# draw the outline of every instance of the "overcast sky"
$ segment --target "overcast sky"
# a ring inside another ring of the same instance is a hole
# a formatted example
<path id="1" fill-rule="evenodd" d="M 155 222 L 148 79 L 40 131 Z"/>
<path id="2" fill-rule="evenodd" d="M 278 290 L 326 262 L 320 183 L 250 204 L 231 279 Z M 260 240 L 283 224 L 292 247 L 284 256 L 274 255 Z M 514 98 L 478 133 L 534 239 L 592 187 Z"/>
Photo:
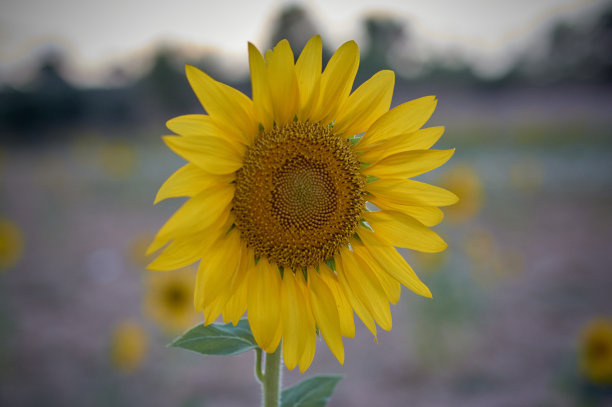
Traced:
<path id="1" fill-rule="evenodd" d="M 184 44 L 195 53 L 211 48 L 224 53 L 229 61 L 246 66 L 246 44 L 249 40 L 261 47 L 265 46 L 272 19 L 288 4 L 301 4 L 310 12 L 326 43 L 334 47 L 349 39 L 360 41 L 360 18 L 370 12 L 387 13 L 409 22 L 413 36 L 420 45 L 418 52 L 424 56 L 433 53 L 460 53 L 474 59 L 482 71 L 497 72 L 505 68 L 514 55 L 542 36 L 555 20 L 571 21 L 592 15 L 609 1 L 603 0 L 431 0 L 427 1 L 389 0 L 293 0 L 179 0 L 160 2 L 144 0 L 2 0 L 0 19 L 0 81 L 17 80 L 41 49 L 51 44 L 63 47 L 75 68 L 75 81 L 95 81 L 108 67 L 128 60 L 131 55 L 145 55 L 159 43 Z"/>

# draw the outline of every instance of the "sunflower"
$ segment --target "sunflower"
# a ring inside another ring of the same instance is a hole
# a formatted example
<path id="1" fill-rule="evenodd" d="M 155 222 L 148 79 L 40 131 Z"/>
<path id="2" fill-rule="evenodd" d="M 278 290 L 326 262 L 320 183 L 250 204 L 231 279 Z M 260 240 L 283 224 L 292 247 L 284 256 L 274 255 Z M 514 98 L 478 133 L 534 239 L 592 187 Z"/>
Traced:
<path id="1" fill-rule="evenodd" d="M 5 218 L 0 218 L 0 271 L 5 271 L 15 266 L 19 262 L 23 255 L 24 249 L 24 240 L 22 232 L 18 225 L 14 222 Z"/>
<path id="2" fill-rule="evenodd" d="M 580 367 L 583 373 L 592 383 L 612 385 L 612 320 L 603 318 L 596 318 L 589 323 L 583 331 L 580 346 Z"/>
<path id="3" fill-rule="evenodd" d="M 135 371 L 141 364 L 145 356 L 147 349 L 147 336 L 144 330 L 139 323 L 131 320 L 126 320 L 117 324 L 112 332 L 110 354 L 111 362 L 117 370 L 127 373 Z"/>
<path id="4" fill-rule="evenodd" d="M 482 207 L 484 198 L 484 187 L 483 182 L 474 168 L 467 164 L 463 163 L 455 165 L 441 177 L 440 184 L 454 191 L 460 198 L 460 202 L 445 211 L 447 216 L 448 221 L 458 224 L 467 222 L 477 216 Z"/>
<path id="5" fill-rule="evenodd" d="M 428 227 L 440 222 L 443 215 L 438 206 L 453 204 L 458 198 L 444 189 L 409 179 L 439 167 L 449 159 L 455 150 L 429 150 L 443 133 L 443 127 L 421 128 L 435 110 L 436 98 L 430 95 L 390 109 L 395 73 L 385 70 L 377 73 L 351 93 L 359 62 L 359 52 L 355 41 L 344 43 L 333 55 L 322 73 L 322 41 L 318 35 L 308 41 L 296 62 L 288 41 L 283 40 L 263 55 L 250 43 L 248 47 L 253 99 L 188 65 L 185 75 L 208 115 L 184 115 L 166 122 L 169 129 L 178 135 L 163 137 L 168 147 L 189 162 L 177 171 L 162 185 L 155 200 L 185 196 L 189 198 L 160 229 L 148 252 L 165 248 L 149 267 L 167 271 L 199 261 L 194 303 L 209 325 L 220 316 L 236 324 L 245 311 L 256 342 L 268 353 L 274 352 L 281 342 L 286 367 L 306 371 L 314 356 L 318 331 L 341 364 L 345 360 L 342 338 L 355 336 L 353 310 L 376 338 L 378 325 L 386 331 L 392 326 L 389 302 L 397 303 L 402 285 L 427 298 L 432 295 L 394 246 L 429 252 L 443 251 L 447 244 Z M 366 203 L 375 205 L 377 210 L 367 210 Z"/>
<path id="6" fill-rule="evenodd" d="M 174 273 L 161 272 L 148 274 L 147 283 L 147 291 L 144 299 L 145 311 L 152 319 L 168 332 L 174 334 L 183 331 L 193 324 L 196 320 L 197 315 L 193 309 L 192 298 L 194 287 L 194 270 L 188 269 L 172 272 Z"/>

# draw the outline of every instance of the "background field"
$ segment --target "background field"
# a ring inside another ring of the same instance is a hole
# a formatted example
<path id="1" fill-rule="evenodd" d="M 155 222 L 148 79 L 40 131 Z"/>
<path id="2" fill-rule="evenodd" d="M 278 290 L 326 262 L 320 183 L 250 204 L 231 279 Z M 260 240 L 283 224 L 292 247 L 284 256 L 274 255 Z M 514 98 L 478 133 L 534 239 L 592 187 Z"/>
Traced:
<path id="1" fill-rule="evenodd" d="M 310 375 L 333 372 L 344 375 L 329 406 L 545 406 L 612 405 L 609 388 L 590 385 L 581 375 L 577 364 L 580 339 L 585 326 L 595 317 L 612 317 L 612 212 L 612 84 L 609 58 L 597 74 L 583 75 L 587 64 L 567 69 L 555 79 L 514 73 L 486 80 L 457 66 L 428 71 L 420 77 L 398 80 L 393 104 L 435 93 L 439 107 L 428 125 L 446 125 L 446 133 L 436 147 L 457 149 L 449 164 L 422 178 L 456 191 L 463 201 L 457 208 L 448 208 L 446 220 L 435 229 L 449 242 L 449 250 L 439 255 L 404 254 L 433 293 L 434 300 L 423 299 L 404 289 L 399 303 L 392 307 L 394 326 L 391 332 L 380 331 L 377 344 L 359 321 L 355 339 L 345 339 L 346 363 L 341 367 L 320 338 Z M 143 251 L 152 234 L 181 203 L 180 199 L 152 205 L 157 188 L 182 162 L 161 143 L 165 121 L 175 115 L 201 111 L 180 70 L 185 59 L 161 51 L 147 76 L 121 87 L 78 88 L 63 75 L 57 54 L 43 61 L 38 75 L 26 87 L 5 86 L 0 93 L 1 140 L 0 159 L 0 216 L 17 226 L 23 245 L 17 260 L 0 271 L 0 404 L 8 406 L 251 406 L 259 403 L 259 388 L 252 375 L 253 353 L 230 357 L 201 357 L 165 346 L 177 332 L 162 328 L 146 309 L 148 273 Z M 113 329 L 126 318 L 139 324 L 147 335 L 144 357 L 131 369 L 120 369 L 111 358 Z M 596 41 L 611 41 L 610 13 L 600 12 L 591 24 L 606 33 Z M 362 68 L 387 64 L 363 51 Z M 303 379 L 300 373 L 290 371 L 284 375 L 285 386 Z M 245 78 L 232 83 L 250 93 Z"/>

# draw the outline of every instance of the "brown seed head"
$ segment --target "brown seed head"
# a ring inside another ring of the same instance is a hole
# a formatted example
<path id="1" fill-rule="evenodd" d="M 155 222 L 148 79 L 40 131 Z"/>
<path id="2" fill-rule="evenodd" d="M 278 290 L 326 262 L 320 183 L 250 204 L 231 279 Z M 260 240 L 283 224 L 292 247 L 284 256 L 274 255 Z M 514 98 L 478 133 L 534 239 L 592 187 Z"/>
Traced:
<path id="1" fill-rule="evenodd" d="M 331 127 L 309 122 L 293 122 L 282 127 L 261 132 L 253 144 L 246 150 L 243 167 L 237 172 L 236 189 L 233 206 L 236 219 L 235 224 L 248 246 L 253 248 L 257 257 L 264 257 L 281 267 L 298 270 L 317 265 L 333 257 L 347 244 L 356 231 L 365 208 L 365 179 L 360 170 L 360 164 L 350 142 L 341 136 L 334 134 Z"/>

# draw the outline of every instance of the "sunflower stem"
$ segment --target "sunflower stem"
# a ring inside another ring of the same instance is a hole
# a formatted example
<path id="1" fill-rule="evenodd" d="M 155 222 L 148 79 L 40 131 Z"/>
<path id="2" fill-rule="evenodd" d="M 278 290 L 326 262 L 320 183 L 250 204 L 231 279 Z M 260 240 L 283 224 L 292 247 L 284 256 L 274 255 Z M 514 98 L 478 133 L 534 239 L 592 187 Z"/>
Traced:
<path id="1" fill-rule="evenodd" d="M 262 350 L 261 348 L 257 348 L 255 349 L 256 353 L 255 374 L 256 377 L 259 382 L 263 384 L 264 379 L 264 375 L 262 371 Z"/>
<path id="2" fill-rule="evenodd" d="M 263 392 L 263 407 L 279 407 L 280 397 L 280 387 L 282 366 L 281 361 L 281 345 L 279 345 L 274 353 L 266 353 L 265 372 L 263 376 L 262 388 Z"/>

